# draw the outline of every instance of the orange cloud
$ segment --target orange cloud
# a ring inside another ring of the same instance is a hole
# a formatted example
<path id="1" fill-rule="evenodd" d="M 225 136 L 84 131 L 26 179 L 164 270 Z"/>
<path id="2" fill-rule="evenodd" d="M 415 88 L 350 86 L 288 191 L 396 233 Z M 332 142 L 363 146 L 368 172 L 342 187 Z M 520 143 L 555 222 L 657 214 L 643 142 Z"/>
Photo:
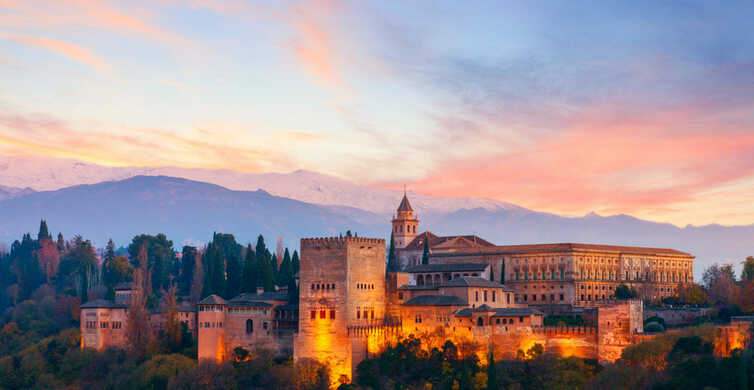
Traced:
<path id="1" fill-rule="evenodd" d="M 105 60 L 99 57 L 86 48 L 72 43 L 56 39 L 46 37 L 32 36 L 16 34 L 3 34 L 0 38 L 10 39 L 21 43 L 46 49 L 67 57 L 75 61 L 83 63 L 101 71 L 109 70 L 110 66 Z"/>

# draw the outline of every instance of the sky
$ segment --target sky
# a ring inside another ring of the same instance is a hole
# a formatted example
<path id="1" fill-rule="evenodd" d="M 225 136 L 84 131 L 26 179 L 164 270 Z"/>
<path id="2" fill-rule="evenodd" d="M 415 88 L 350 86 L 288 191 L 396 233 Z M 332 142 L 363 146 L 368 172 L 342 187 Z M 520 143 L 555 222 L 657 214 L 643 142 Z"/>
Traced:
<path id="1" fill-rule="evenodd" d="M 307 169 L 340 177 L 375 188 L 409 188 L 429 195 L 486 197 L 563 215 L 624 214 L 677 225 L 717 223 L 730 226 L 754 222 L 754 3 L 693 1 L 562 1 L 516 2 L 399 1 L 387 2 L 190 0 L 111 1 L 73 0 L 0 0 L 0 155 L 62 157 L 113 166 L 170 166 L 231 169 L 255 173 Z"/>

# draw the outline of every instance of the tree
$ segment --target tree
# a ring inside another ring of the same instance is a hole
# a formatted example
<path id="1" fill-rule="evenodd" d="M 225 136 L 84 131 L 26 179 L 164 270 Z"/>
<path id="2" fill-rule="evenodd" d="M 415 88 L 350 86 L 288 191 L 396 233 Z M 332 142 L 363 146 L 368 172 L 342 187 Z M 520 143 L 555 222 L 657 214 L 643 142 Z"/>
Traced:
<path id="1" fill-rule="evenodd" d="M 28 234 L 24 234 L 21 241 L 16 240 L 12 245 L 10 255 L 12 267 L 16 271 L 20 292 L 21 301 L 29 296 L 43 281 L 43 277 L 36 251 L 38 248 L 38 243 Z"/>
<path id="2" fill-rule="evenodd" d="M 224 256 L 221 248 L 213 241 L 207 247 L 202 261 L 205 265 L 206 270 L 204 288 L 202 295 L 205 296 L 215 294 L 222 296 L 226 294 L 226 288 L 225 269 L 223 260 Z"/>
<path id="3" fill-rule="evenodd" d="M 90 286 L 90 277 L 96 268 L 97 260 L 94 247 L 89 240 L 85 240 L 80 236 L 75 236 L 73 240 L 68 244 L 69 248 L 62 256 L 59 269 L 58 282 L 65 284 L 62 288 L 68 288 L 73 287 L 69 284 L 79 285 L 75 289 L 82 300 L 84 304 L 88 298 L 88 293 Z"/>
<path id="4" fill-rule="evenodd" d="M 707 294 L 703 287 L 697 284 L 684 284 L 679 286 L 678 291 L 678 296 L 679 300 L 682 304 L 693 305 L 704 305 L 707 301 Z"/>
<path id="5" fill-rule="evenodd" d="M 243 279 L 242 292 L 251 293 L 256 292 L 257 281 L 258 277 L 258 272 L 257 257 L 255 251 L 252 249 L 251 244 L 248 244 L 245 255 L 243 274 Z"/>
<path id="6" fill-rule="evenodd" d="M 62 233 L 59 233 L 57 237 L 57 247 L 59 252 L 63 252 L 65 249 L 65 242 Z"/>
<path id="7" fill-rule="evenodd" d="M 735 294 L 735 274 L 731 264 L 722 265 L 714 264 L 706 269 L 703 275 L 703 283 L 708 292 L 710 303 L 717 305 L 724 304 L 729 304 L 731 299 Z"/>
<path id="8" fill-rule="evenodd" d="M 293 280 L 293 271 L 292 267 L 290 253 L 286 247 L 283 254 L 283 259 L 280 265 L 278 272 L 277 285 L 282 286 L 289 286 L 292 278 Z"/>
<path id="9" fill-rule="evenodd" d="M 149 316 L 146 308 L 147 298 L 152 293 L 150 291 L 152 284 L 149 278 L 148 265 L 149 261 L 146 249 L 146 245 L 143 244 L 137 252 L 136 259 L 138 267 L 136 268 L 134 284 L 134 290 L 127 313 L 126 336 L 130 348 L 136 357 L 140 360 L 146 358 L 149 346 L 152 344 L 152 332 L 149 320 Z"/>
<path id="10" fill-rule="evenodd" d="M 487 390 L 500 390 L 500 385 L 498 382 L 496 366 L 494 358 L 493 352 L 494 351 L 490 350 L 488 356 L 487 381 Z"/>
<path id="11" fill-rule="evenodd" d="M 637 294 L 637 293 L 633 288 L 629 288 L 626 284 L 621 284 L 617 287 L 616 287 L 614 295 L 618 299 L 624 300 L 636 298 Z"/>
<path id="12" fill-rule="evenodd" d="M 194 275 L 194 271 L 196 264 L 197 248 L 193 246 L 185 246 L 182 248 L 181 261 L 181 268 L 178 279 L 178 293 L 181 295 L 189 295 L 190 293 Z"/>
<path id="13" fill-rule="evenodd" d="M 241 291 L 243 280 L 243 267 L 240 258 L 240 253 L 233 252 L 226 256 L 226 275 L 227 273 L 226 291 L 225 296 L 229 299 L 238 295 Z"/>
<path id="14" fill-rule="evenodd" d="M 152 291 L 158 291 L 169 287 L 171 265 L 174 263 L 173 242 L 167 239 L 165 235 L 161 233 L 155 236 L 144 234 L 135 236 L 129 245 L 127 250 L 132 263 L 135 262 L 136 257 L 142 246 L 146 248 L 148 259 L 148 270 L 151 275 Z"/>
<path id="15" fill-rule="evenodd" d="M 388 264 L 387 266 L 388 272 L 394 272 L 398 271 L 399 265 L 398 267 L 397 260 L 395 244 L 394 235 L 391 231 L 390 242 L 388 252 Z"/>
<path id="16" fill-rule="evenodd" d="M 428 241 L 427 237 L 425 237 L 424 242 L 424 246 L 422 258 L 422 264 L 429 264 L 429 255 L 430 253 L 429 248 Z"/>
<path id="17" fill-rule="evenodd" d="M 41 240 L 47 238 L 51 239 L 51 237 L 48 230 L 47 224 L 45 220 L 41 220 L 38 235 L 38 240 Z"/>
<path id="18" fill-rule="evenodd" d="M 291 262 L 292 264 L 294 278 L 297 273 L 299 273 L 300 269 L 300 261 L 299 256 L 297 250 L 294 249 Z"/>
<path id="19" fill-rule="evenodd" d="M 200 301 L 202 289 L 204 285 L 204 268 L 202 264 L 202 255 L 198 250 L 194 254 L 194 263 L 195 261 L 193 276 L 191 284 L 190 296 L 190 300 L 192 305 L 196 305 Z"/>
<path id="20" fill-rule="evenodd" d="M 165 333 L 168 350 L 175 352 L 179 351 L 183 343 L 181 325 L 178 316 L 177 296 L 176 298 L 177 289 L 175 285 L 172 285 L 166 292 L 163 297 L 163 310 L 166 314 Z"/>
<path id="21" fill-rule="evenodd" d="M 273 266 L 272 255 L 269 250 L 265 249 L 263 260 L 260 265 L 261 273 L 260 286 L 263 287 L 265 292 L 271 292 L 275 291 L 274 276 Z"/>
<path id="22" fill-rule="evenodd" d="M 754 256 L 748 256 L 743 263 L 743 267 L 741 276 L 741 280 L 748 282 L 754 280 Z"/>

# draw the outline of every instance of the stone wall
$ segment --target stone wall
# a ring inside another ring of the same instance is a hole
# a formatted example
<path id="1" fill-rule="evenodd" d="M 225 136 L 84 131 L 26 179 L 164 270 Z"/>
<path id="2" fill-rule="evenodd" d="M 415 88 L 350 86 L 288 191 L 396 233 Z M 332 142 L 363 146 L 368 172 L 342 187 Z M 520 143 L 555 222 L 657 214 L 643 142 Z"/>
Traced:
<path id="1" fill-rule="evenodd" d="M 658 317 L 664 319 L 665 325 L 670 327 L 686 325 L 694 322 L 697 318 L 712 315 L 713 309 L 711 308 L 672 308 L 652 307 L 644 309 L 644 321 L 651 317 Z"/>
<path id="2" fill-rule="evenodd" d="M 102 350 L 111 347 L 125 347 L 126 343 L 126 308 L 86 308 L 81 310 L 81 317 L 80 326 L 82 337 L 82 346 L 86 348 L 92 348 Z"/>

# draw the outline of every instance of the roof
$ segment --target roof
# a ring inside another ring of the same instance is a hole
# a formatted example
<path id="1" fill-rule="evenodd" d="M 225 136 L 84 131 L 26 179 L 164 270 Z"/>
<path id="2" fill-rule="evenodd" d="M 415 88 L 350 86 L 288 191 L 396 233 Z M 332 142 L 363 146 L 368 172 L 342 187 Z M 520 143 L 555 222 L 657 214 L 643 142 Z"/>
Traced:
<path id="1" fill-rule="evenodd" d="M 202 300 L 197 304 L 201 305 L 225 305 L 228 303 L 224 299 L 214 294 L 208 296 Z"/>
<path id="2" fill-rule="evenodd" d="M 404 192 L 404 196 L 397 210 L 398 212 L 405 211 L 413 211 L 412 207 L 411 206 L 405 193 Z"/>
<path id="3" fill-rule="evenodd" d="M 126 304 L 117 303 L 111 300 L 100 299 L 96 299 L 85 303 L 79 307 L 83 309 L 90 308 L 127 308 Z"/>
<path id="4" fill-rule="evenodd" d="M 627 246 L 575 243 L 554 243 L 550 244 L 537 244 L 494 246 L 482 249 L 472 248 L 464 252 L 448 253 L 430 253 L 430 257 L 442 257 L 465 256 L 476 254 L 496 255 L 547 252 L 561 252 L 584 251 L 609 252 L 625 254 L 654 255 L 693 257 L 693 255 L 675 249 Z"/>
<path id="5" fill-rule="evenodd" d="M 133 290 L 133 286 L 131 282 L 120 282 L 115 285 L 113 289 L 116 291 L 122 291 L 129 290 Z"/>
<path id="6" fill-rule="evenodd" d="M 400 290 L 437 290 L 438 286 L 433 285 L 429 284 L 431 285 L 403 285 L 397 288 Z"/>
<path id="7" fill-rule="evenodd" d="M 540 315 L 544 314 L 540 311 L 535 309 L 529 308 L 491 308 L 487 305 L 483 305 L 477 308 L 466 308 L 459 311 L 455 314 L 458 317 L 467 317 L 471 316 L 475 312 L 493 312 L 492 317 L 501 316 L 519 316 Z"/>
<path id="8" fill-rule="evenodd" d="M 462 276 L 455 278 L 440 285 L 440 287 L 478 287 L 501 288 L 507 291 L 514 291 L 509 287 L 504 285 L 497 282 L 491 281 L 483 278 Z"/>
<path id="9" fill-rule="evenodd" d="M 422 296 L 417 296 L 403 303 L 404 306 L 468 306 L 468 303 L 464 300 L 456 296 L 438 295 L 420 295 Z"/>
<path id="10" fill-rule="evenodd" d="M 289 304 L 287 305 L 280 305 L 275 307 L 275 310 L 293 310 L 297 311 L 299 309 L 299 305 L 295 304 Z"/>
<path id="11" fill-rule="evenodd" d="M 495 247 L 493 244 L 475 235 L 445 236 L 438 236 L 428 231 L 426 231 L 416 236 L 413 240 L 400 250 L 423 250 L 424 246 L 424 241 L 427 240 L 429 245 L 430 250 L 435 249 L 435 250 L 464 249 Z"/>
<path id="12" fill-rule="evenodd" d="M 239 298 L 242 299 L 269 301 L 267 300 L 282 301 L 287 301 L 288 297 L 287 293 L 275 292 L 264 292 L 259 294 L 255 293 L 242 293 L 236 297 L 231 300 Z"/>
<path id="13" fill-rule="evenodd" d="M 421 264 L 407 267 L 404 272 L 410 273 L 451 272 L 458 271 L 460 272 L 483 271 L 487 269 L 488 265 L 487 263 L 437 263 L 433 264 Z"/>

